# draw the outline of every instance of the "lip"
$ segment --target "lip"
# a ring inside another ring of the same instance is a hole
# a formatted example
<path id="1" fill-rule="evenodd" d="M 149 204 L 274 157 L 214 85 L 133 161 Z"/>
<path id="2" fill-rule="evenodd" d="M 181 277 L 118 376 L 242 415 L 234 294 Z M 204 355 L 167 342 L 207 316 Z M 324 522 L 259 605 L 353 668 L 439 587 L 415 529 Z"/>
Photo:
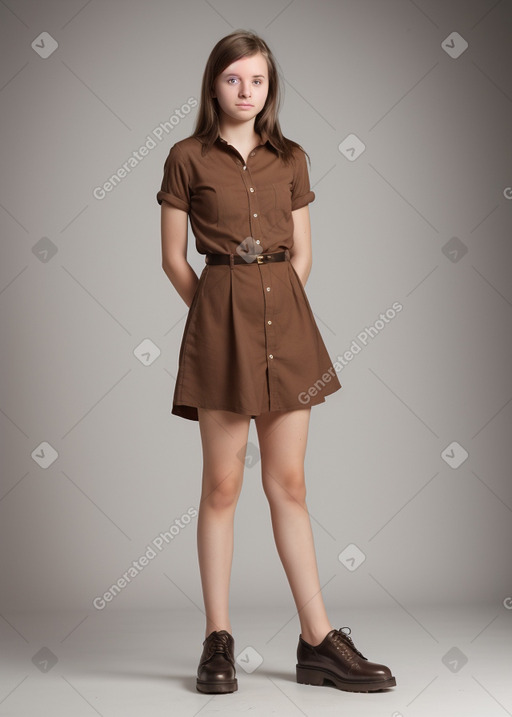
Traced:
<path id="1" fill-rule="evenodd" d="M 254 105 L 246 103 L 240 103 L 235 105 L 238 107 L 243 107 L 250 108 L 254 107 Z"/>

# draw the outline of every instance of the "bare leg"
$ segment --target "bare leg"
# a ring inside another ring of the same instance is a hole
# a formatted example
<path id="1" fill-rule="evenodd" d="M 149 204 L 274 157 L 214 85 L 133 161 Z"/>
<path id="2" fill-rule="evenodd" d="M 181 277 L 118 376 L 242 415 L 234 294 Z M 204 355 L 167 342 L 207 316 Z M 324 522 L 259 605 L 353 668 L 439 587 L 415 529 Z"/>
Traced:
<path id="1" fill-rule="evenodd" d="M 261 452 L 263 488 L 269 503 L 276 547 L 288 579 L 298 612 L 303 640 L 314 645 L 318 645 L 332 628 L 327 616 L 321 592 L 311 524 L 305 500 L 306 493 L 304 471 L 304 464 L 310 413 L 310 407 L 293 411 L 264 414 L 255 418 Z"/>
<path id="2" fill-rule="evenodd" d="M 243 482 L 244 460 L 237 455 L 247 442 L 250 418 L 227 411 L 198 409 L 203 455 L 202 491 L 198 517 L 197 534 L 198 555 L 206 617 L 206 638 L 212 631 L 224 629 L 231 633 L 229 614 L 229 588 L 233 551 L 233 536 L 234 514 Z"/>

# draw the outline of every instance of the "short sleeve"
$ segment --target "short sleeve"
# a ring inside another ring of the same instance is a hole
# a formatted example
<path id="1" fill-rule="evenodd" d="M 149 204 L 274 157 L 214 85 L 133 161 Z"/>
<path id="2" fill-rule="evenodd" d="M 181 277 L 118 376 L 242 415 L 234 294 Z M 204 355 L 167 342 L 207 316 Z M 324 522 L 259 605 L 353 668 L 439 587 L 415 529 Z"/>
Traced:
<path id="1" fill-rule="evenodd" d="M 188 212 L 190 207 L 190 199 L 189 184 L 187 168 L 187 163 L 185 158 L 177 145 L 173 145 L 170 150 L 164 164 L 163 177 L 160 191 L 156 194 L 157 202 L 161 205 L 163 200 L 174 207 Z"/>
<path id="2" fill-rule="evenodd" d="M 302 150 L 297 148 L 294 152 L 294 173 L 292 185 L 292 211 L 301 208 L 315 200 L 315 193 L 311 191 L 308 170 L 306 162 L 306 155 Z"/>

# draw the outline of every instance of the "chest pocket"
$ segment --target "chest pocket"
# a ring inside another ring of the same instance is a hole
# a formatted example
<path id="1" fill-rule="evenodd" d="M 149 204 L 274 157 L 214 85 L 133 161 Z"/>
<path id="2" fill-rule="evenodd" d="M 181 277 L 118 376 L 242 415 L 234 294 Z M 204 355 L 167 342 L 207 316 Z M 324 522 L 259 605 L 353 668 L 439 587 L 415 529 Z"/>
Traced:
<path id="1" fill-rule="evenodd" d="M 251 209 L 250 204 L 250 197 L 243 183 L 216 187 L 215 195 L 217 203 L 217 224 L 219 228 L 228 228 L 232 231 L 240 231 L 242 226 L 250 220 Z M 274 183 L 257 188 L 254 197 L 253 209 L 259 213 L 260 220 L 264 223 L 267 229 L 271 229 L 281 222 L 285 221 L 291 217 L 291 189 L 289 183 Z"/>
<path id="2" fill-rule="evenodd" d="M 259 190 L 258 197 L 262 217 L 270 230 L 280 223 L 287 220 L 290 216 L 291 212 L 291 192 L 289 183 L 273 183 L 273 184 Z"/>

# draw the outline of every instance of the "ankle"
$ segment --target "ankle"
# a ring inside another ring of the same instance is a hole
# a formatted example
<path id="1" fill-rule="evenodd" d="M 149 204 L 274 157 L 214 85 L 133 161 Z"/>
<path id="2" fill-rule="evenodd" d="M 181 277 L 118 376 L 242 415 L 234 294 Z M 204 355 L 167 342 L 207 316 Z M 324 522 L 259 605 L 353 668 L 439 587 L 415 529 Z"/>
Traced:
<path id="1" fill-rule="evenodd" d="M 221 623 L 222 624 L 213 625 L 209 625 L 206 627 L 205 634 L 205 638 L 207 638 L 211 633 L 215 631 L 219 632 L 223 630 L 227 631 L 228 633 L 232 635 L 232 630 L 230 625 L 228 623 L 228 625 Z"/>
<path id="2" fill-rule="evenodd" d="M 310 645 L 314 646 L 318 646 L 325 638 L 328 633 L 333 629 L 330 626 L 319 631 L 306 629 L 301 630 L 300 636 L 304 641 Z"/>

